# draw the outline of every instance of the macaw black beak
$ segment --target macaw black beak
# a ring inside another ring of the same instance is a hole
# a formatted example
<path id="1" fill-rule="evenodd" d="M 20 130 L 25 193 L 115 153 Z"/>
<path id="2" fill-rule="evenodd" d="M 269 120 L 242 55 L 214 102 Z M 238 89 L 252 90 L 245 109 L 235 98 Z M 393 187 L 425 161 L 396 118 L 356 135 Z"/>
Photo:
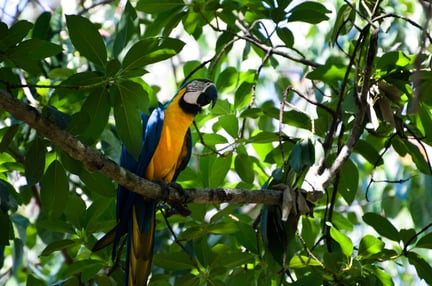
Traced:
<path id="1" fill-rule="evenodd" d="M 213 85 L 209 85 L 203 93 L 202 92 L 198 98 L 197 102 L 201 107 L 210 104 L 211 101 L 212 105 L 212 109 L 216 103 L 217 99 L 217 91 L 215 85 L 211 84 Z"/>

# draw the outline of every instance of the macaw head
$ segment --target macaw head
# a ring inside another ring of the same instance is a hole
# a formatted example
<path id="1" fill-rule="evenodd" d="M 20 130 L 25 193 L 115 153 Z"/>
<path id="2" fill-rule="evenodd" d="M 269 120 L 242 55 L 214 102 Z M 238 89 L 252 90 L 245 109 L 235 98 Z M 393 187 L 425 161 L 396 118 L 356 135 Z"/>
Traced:
<path id="1" fill-rule="evenodd" d="M 215 104 L 217 99 L 217 91 L 215 85 L 212 81 L 204 79 L 195 79 L 190 81 L 183 85 L 180 89 L 179 94 L 182 94 L 179 102 L 180 106 L 184 112 L 195 115 L 202 111 L 202 107 L 203 107 L 211 103 L 213 108 Z"/>

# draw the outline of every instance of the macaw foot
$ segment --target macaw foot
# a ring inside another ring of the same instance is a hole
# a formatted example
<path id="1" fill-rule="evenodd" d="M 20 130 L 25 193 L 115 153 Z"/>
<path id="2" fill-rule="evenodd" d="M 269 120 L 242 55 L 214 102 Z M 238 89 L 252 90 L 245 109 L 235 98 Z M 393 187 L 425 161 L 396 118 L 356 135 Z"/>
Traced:
<path id="1" fill-rule="evenodd" d="M 168 216 L 175 214 L 179 214 L 183 216 L 188 216 L 192 212 L 188 208 L 186 203 L 188 199 L 188 197 L 186 193 L 180 184 L 174 182 L 168 183 L 161 180 L 154 181 L 161 187 L 164 197 L 164 201 L 169 203 L 172 208 L 166 212 Z M 171 187 L 177 191 L 176 199 L 170 199 L 170 191 Z"/>
<path id="2" fill-rule="evenodd" d="M 313 216 L 313 203 L 309 199 L 307 192 L 300 189 L 293 189 L 289 186 L 284 184 L 277 184 L 271 187 L 274 189 L 283 190 L 283 197 L 281 206 L 282 210 L 282 221 L 286 221 L 291 213 L 295 215 L 308 215 Z"/>

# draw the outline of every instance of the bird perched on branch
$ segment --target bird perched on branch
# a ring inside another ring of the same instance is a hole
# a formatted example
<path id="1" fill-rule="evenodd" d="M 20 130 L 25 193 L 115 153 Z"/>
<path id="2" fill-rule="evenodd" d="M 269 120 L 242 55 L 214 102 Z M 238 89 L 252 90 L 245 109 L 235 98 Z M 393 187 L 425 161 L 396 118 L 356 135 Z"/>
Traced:
<path id="1" fill-rule="evenodd" d="M 190 158 L 192 145 L 190 127 L 196 115 L 206 106 L 210 104 L 214 105 L 217 99 L 217 89 L 212 81 L 201 79 L 194 79 L 183 85 L 169 102 L 153 110 L 149 116 L 142 113 L 143 130 L 142 149 L 137 161 L 123 146 L 120 162 L 121 166 L 145 179 L 165 184 L 174 183 L 180 172 L 186 167 Z M 158 201 L 151 199 L 146 199 L 140 195 L 130 191 L 119 185 L 117 197 L 117 226 L 97 242 L 92 250 L 98 250 L 113 242 L 113 260 L 116 258 L 120 239 L 125 233 L 127 237 L 127 249 L 124 285 L 146 285 L 150 271 L 153 252 L 155 225 L 155 214 Z"/>

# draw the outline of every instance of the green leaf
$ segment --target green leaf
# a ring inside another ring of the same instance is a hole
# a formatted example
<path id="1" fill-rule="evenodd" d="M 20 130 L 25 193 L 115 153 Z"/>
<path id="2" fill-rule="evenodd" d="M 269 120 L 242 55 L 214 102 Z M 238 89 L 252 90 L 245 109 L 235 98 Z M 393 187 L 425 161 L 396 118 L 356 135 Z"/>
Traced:
<path id="1" fill-rule="evenodd" d="M 210 249 L 206 237 L 203 237 L 193 240 L 193 248 L 197 258 L 201 265 L 205 266 L 209 265 L 210 257 Z"/>
<path id="2" fill-rule="evenodd" d="M 119 22 L 117 26 L 117 32 L 115 35 L 113 46 L 113 54 L 116 59 L 121 52 L 125 47 L 126 47 L 128 43 L 133 42 L 140 34 L 139 20 L 136 12 L 132 5 L 127 1 Z"/>
<path id="3" fill-rule="evenodd" d="M 81 111 L 87 114 L 89 120 L 86 125 L 83 133 L 81 134 L 85 141 L 95 142 L 99 137 L 107 124 L 110 111 L 111 107 L 109 101 L 109 95 L 107 89 L 103 88 L 98 88 L 91 92 L 91 94 L 86 99 L 82 106 Z"/>
<path id="4" fill-rule="evenodd" d="M 8 182 L 4 180 L 0 179 L 0 211 L 2 211 L 6 212 L 9 210 L 16 211 L 18 204 L 14 195 L 16 192 L 13 186 Z"/>
<path id="5" fill-rule="evenodd" d="M 406 67 L 407 65 L 411 65 L 415 62 L 416 56 L 406 56 L 403 52 L 399 51 L 394 51 L 386 53 L 377 59 L 376 64 L 376 68 L 378 69 L 389 70 L 396 68 Z"/>
<path id="6" fill-rule="evenodd" d="M 239 230 L 235 235 L 237 241 L 249 251 L 258 254 L 257 238 L 255 230 L 253 229 L 251 225 L 241 222 L 240 221 L 237 225 Z"/>
<path id="7" fill-rule="evenodd" d="M 104 68 L 107 60 L 107 52 L 106 47 L 104 41 L 98 31 L 96 25 L 91 22 L 86 18 L 76 15 L 66 15 L 66 23 L 69 30 L 70 38 L 75 48 L 79 51 L 81 55 L 85 57 L 96 65 L 100 68 Z"/>
<path id="8" fill-rule="evenodd" d="M 253 258 L 250 254 L 246 252 L 242 252 L 230 253 L 226 256 L 226 252 L 219 255 L 218 256 L 212 264 L 212 266 L 221 266 L 228 269 L 232 269 L 238 266 L 240 266 L 249 263 L 253 263 Z"/>
<path id="9" fill-rule="evenodd" d="M 407 148 L 408 152 L 411 156 L 419 171 L 427 175 L 431 175 L 432 171 L 427 161 L 426 160 L 426 156 L 421 152 L 425 152 L 425 150 L 419 146 L 421 145 L 419 144 L 415 145 L 409 141 L 404 141 L 405 144 Z"/>
<path id="10" fill-rule="evenodd" d="M 232 67 L 227 67 L 229 68 L 224 69 L 219 75 L 217 79 L 216 84 L 219 93 L 223 93 L 233 89 L 237 83 L 238 79 L 238 72 L 236 68 Z"/>
<path id="11" fill-rule="evenodd" d="M 100 173 L 96 172 L 91 172 L 84 170 L 80 173 L 80 179 L 85 183 L 87 188 L 92 192 L 95 192 L 101 194 L 101 195 L 111 197 L 115 195 L 115 189 L 111 179 L 108 178 L 104 175 Z"/>
<path id="12" fill-rule="evenodd" d="M 85 95 L 93 89 L 99 87 L 107 85 L 108 83 L 107 79 L 96 72 L 81 72 L 72 75 L 60 83 L 62 85 L 70 88 L 62 88 L 56 89 L 54 93 L 58 95 L 61 100 L 72 100 L 78 98 L 84 98 Z"/>
<path id="13" fill-rule="evenodd" d="M 410 263 L 411 264 L 415 266 L 417 273 L 420 278 L 424 279 L 427 284 L 432 285 L 432 268 L 429 263 L 429 261 L 425 261 L 425 259 L 416 253 L 409 251 L 408 254 L 408 259 Z"/>
<path id="14" fill-rule="evenodd" d="M 52 217 L 56 218 L 60 216 L 63 212 L 67 203 L 67 200 L 69 192 L 69 188 L 68 179 L 62 165 L 59 161 L 56 160 L 51 163 L 46 172 L 42 178 L 41 183 L 41 196 L 42 207 L 44 211 L 48 214 L 48 217 Z"/>
<path id="15" fill-rule="evenodd" d="M 74 261 L 74 263 L 68 266 L 64 272 L 64 277 L 69 277 L 75 274 L 79 273 L 81 277 L 81 280 L 84 282 L 94 277 L 99 270 L 104 266 L 104 262 L 99 260 L 87 259 L 86 260 Z"/>
<path id="16" fill-rule="evenodd" d="M 354 9 L 352 9 L 350 5 L 346 4 L 343 4 L 339 9 L 337 13 L 336 20 L 332 30 L 333 30 L 331 37 L 331 43 L 336 43 L 337 39 L 338 36 L 347 34 L 352 28 L 354 24 L 356 14 Z"/>
<path id="17" fill-rule="evenodd" d="M 228 142 L 226 138 L 226 137 L 216 133 L 202 133 L 201 135 L 203 136 L 204 142 L 208 145 L 213 146 L 217 144 L 223 144 Z"/>
<path id="18" fill-rule="evenodd" d="M 17 238 L 15 238 L 13 242 L 12 257 L 12 269 L 13 273 L 18 273 L 19 270 L 21 266 L 23 259 L 23 251 L 24 245 L 21 239 Z"/>
<path id="19" fill-rule="evenodd" d="M 379 239 L 372 235 L 369 235 L 369 234 L 364 236 L 361 240 L 359 245 L 358 254 L 362 259 L 366 259 L 372 255 L 378 254 L 381 253 L 384 248 L 384 243 Z"/>
<path id="20" fill-rule="evenodd" d="M 14 46 L 24 39 L 30 30 L 33 26 L 33 24 L 28 21 L 24 20 L 20 20 L 13 25 L 3 36 L 0 33 L 0 49 L 5 50 Z M 6 28 L 7 30 L 7 25 Z"/>
<path id="21" fill-rule="evenodd" d="M 0 226 L 2 230 L 2 232 L 0 232 L 0 246 L 3 245 L 9 245 L 9 240 L 14 238 L 13 237 L 13 227 L 11 221 L 7 212 L 0 210 Z M 1 193 L 2 193 L 2 189 L 0 186 L 0 196 L 2 196 Z M 3 260 L 0 260 L 0 266 L 2 261 Z"/>
<path id="22" fill-rule="evenodd" d="M 255 135 L 248 139 L 248 142 L 251 143 L 259 144 L 270 143 L 279 141 L 279 135 L 276 133 L 263 131 Z"/>
<path id="23" fill-rule="evenodd" d="M 231 114 L 227 114 L 229 115 L 219 117 L 218 123 L 219 122 L 223 129 L 225 129 L 228 133 L 230 135 L 234 138 L 236 138 L 238 135 L 239 130 L 238 126 L 239 124 L 238 119 L 235 115 Z"/>
<path id="24" fill-rule="evenodd" d="M 314 259 L 307 256 L 299 255 L 292 257 L 290 261 L 288 266 L 289 268 L 298 269 L 304 268 L 312 266 L 321 266 L 322 264 L 318 261 Z"/>
<path id="25" fill-rule="evenodd" d="M 314 80 L 323 81 L 329 84 L 337 86 L 338 82 L 343 80 L 346 72 L 346 66 L 340 66 L 330 63 L 328 63 L 324 65 L 316 68 L 305 76 L 309 79 Z"/>
<path id="26" fill-rule="evenodd" d="M 57 54 L 61 53 L 62 49 L 61 47 L 57 45 L 44 40 L 36 39 L 30 39 L 22 42 L 17 46 L 11 49 L 7 52 L 8 57 L 16 63 L 20 64 L 24 61 L 40 60 L 48 57 L 57 55 Z"/>
<path id="27" fill-rule="evenodd" d="M 330 232 L 331 237 L 339 244 L 342 250 L 342 252 L 345 256 L 349 257 L 352 255 L 354 247 L 352 242 L 350 238 L 346 235 L 337 230 L 335 227 L 331 227 Z"/>
<path id="28" fill-rule="evenodd" d="M 32 38 L 35 39 L 48 40 L 50 39 L 50 35 L 52 32 L 50 25 L 51 16 L 51 12 L 44 12 L 40 14 L 40 15 L 37 19 L 32 30 Z"/>
<path id="29" fill-rule="evenodd" d="M 137 159 L 141 151 L 142 135 L 142 127 L 141 118 L 136 105 L 136 97 L 137 95 L 129 93 L 127 89 L 125 89 L 120 86 L 113 86 L 110 90 L 110 92 L 114 98 L 114 116 L 118 134 L 128 150 L 128 152 Z"/>
<path id="30" fill-rule="evenodd" d="M 391 240 L 398 242 L 400 241 L 400 237 L 399 232 L 390 221 L 386 218 L 377 214 L 373 213 L 366 213 L 363 215 L 363 219 L 366 223 L 374 228 L 376 232 L 385 237 Z"/>
<path id="31" fill-rule="evenodd" d="M 358 169 L 354 163 L 349 159 L 343 164 L 340 173 L 340 184 L 339 191 L 343 198 L 349 205 L 353 202 L 358 189 L 359 189 L 359 176 Z"/>
<path id="32" fill-rule="evenodd" d="M 253 168 L 253 163 L 250 159 L 248 155 L 244 154 L 240 154 L 236 156 L 234 164 L 236 172 L 244 182 L 249 183 L 253 183 L 255 176 L 255 174 Z"/>
<path id="33" fill-rule="evenodd" d="M 161 0 L 157 1 L 149 0 L 139 0 L 136 6 L 136 9 L 143 12 L 151 14 L 158 14 L 167 10 L 184 7 L 185 5 L 184 1 L 180 0 Z"/>
<path id="34" fill-rule="evenodd" d="M 305 1 L 291 9 L 288 13 L 288 21 L 291 22 L 297 21 L 304 22 L 312 24 L 317 24 L 330 18 L 325 14 L 332 13 L 325 6 L 317 2 Z"/>
<path id="35" fill-rule="evenodd" d="M 33 276 L 35 275 L 29 275 L 26 282 L 26 286 L 44 286 L 46 285 L 45 281 L 42 280 L 35 277 Z"/>
<path id="36" fill-rule="evenodd" d="M 123 60 L 122 65 L 124 71 L 128 71 L 140 69 L 147 65 L 167 59 L 175 55 L 181 51 L 185 44 L 184 42 L 178 39 L 157 37 L 153 37 L 151 38 L 147 38 L 139 41 L 132 46 L 126 54 Z"/>
<path id="37" fill-rule="evenodd" d="M 382 270 L 381 268 L 374 266 L 370 267 L 367 267 L 368 270 L 374 274 L 374 280 L 372 280 L 375 285 L 377 284 L 379 285 L 388 286 L 393 286 L 394 284 L 392 276 L 387 272 Z M 376 280 L 375 277 L 379 279 L 380 284 L 378 284 Z"/>
<path id="38" fill-rule="evenodd" d="M 214 234 L 230 234 L 238 232 L 238 223 L 236 222 L 220 222 L 218 223 L 210 224 L 208 227 L 208 232 Z"/>
<path id="39" fill-rule="evenodd" d="M 289 156 L 288 161 L 288 162 L 290 166 L 295 172 L 299 172 L 300 171 L 302 166 L 301 157 L 301 148 L 299 144 L 295 144 Z"/>
<path id="40" fill-rule="evenodd" d="M 19 126 L 18 124 L 14 124 L 9 127 L 7 127 L 0 129 L 0 134 L 1 138 L 0 143 L 0 153 L 2 153 L 7 150 L 11 143 L 13 139 L 19 128 Z M 3 133 L 3 131 L 7 131 Z"/>
<path id="41" fill-rule="evenodd" d="M 252 98 L 252 89 L 253 83 L 247 82 L 245 81 L 240 84 L 235 93 L 234 100 L 234 106 L 236 110 L 241 109 L 249 105 Z"/>
<path id="42" fill-rule="evenodd" d="M 432 249 L 432 233 L 428 233 L 420 238 L 415 247 L 424 248 Z"/>
<path id="43" fill-rule="evenodd" d="M 230 155 L 226 157 L 216 157 L 211 166 L 209 169 L 208 180 L 208 186 L 211 187 L 217 187 L 222 186 L 225 181 L 226 176 L 231 166 L 232 156 Z"/>
<path id="44" fill-rule="evenodd" d="M 75 240 L 65 239 L 64 240 L 56 241 L 53 242 L 46 246 L 44 250 L 42 251 L 41 256 L 47 256 L 56 251 L 59 251 L 79 244 L 79 242 Z"/>
<path id="45" fill-rule="evenodd" d="M 286 46 L 286 47 L 290 48 L 293 46 L 294 42 L 294 36 L 290 29 L 284 27 L 280 28 L 278 27 L 276 30 L 276 32 L 279 38 L 283 41 Z"/>
<path id="46" fill-rule="evenodd" d="M 34 140 L 30 143 L 25 158 L 24 164 L 25 172 L 25 177 L 26 175 L 28 185 L 34 185 L 38 183 L 44 173 L 45 167 L 45 162 L 46 148 L 44 144 L 42 139 L 37 135 Z"/>
<path id="47" fill-rule="evenodd" d="M 73 193 L 71 193 L 68 197 L 68 202 L 65 208 L 64 213 L 68 221 L 78 229 L 82 229 L 85 218 L 86 212 L 86 205 L 83 199 L 79 196 Z"/>
<path id="48" fill-rule="evenodd" d="M 368 142 L 362 139 L 358 140 L 353 150 L 360 154 L 370 163 L 375 166 L 379 166 L 383 164 L 384 162 L 382 158 L 376 149 Z"/>
<path id="49" fill-rule="evenodd" d="M 171 270 L 175 271 L 180 270 L 186 270 L 193 269 L 194 267 L 191 262 L 190 257 L 183 251 L 179 252 L 175 252 L 165 253 L 158 252 L 153 258 L 153 262 L 154 264 L 167 270 Z"/>
<path id="50" fill-rule="evenodd" d="M 423 132 L 425 136 L 424 140 L 430 145 L 432 145 L 432 116 L 430 110 L 431 109 L 424 104 L 420 104 L 419 107 L 419 114 L 421 122 L 421 124 L 423 128 L 422 132 Z"/>

